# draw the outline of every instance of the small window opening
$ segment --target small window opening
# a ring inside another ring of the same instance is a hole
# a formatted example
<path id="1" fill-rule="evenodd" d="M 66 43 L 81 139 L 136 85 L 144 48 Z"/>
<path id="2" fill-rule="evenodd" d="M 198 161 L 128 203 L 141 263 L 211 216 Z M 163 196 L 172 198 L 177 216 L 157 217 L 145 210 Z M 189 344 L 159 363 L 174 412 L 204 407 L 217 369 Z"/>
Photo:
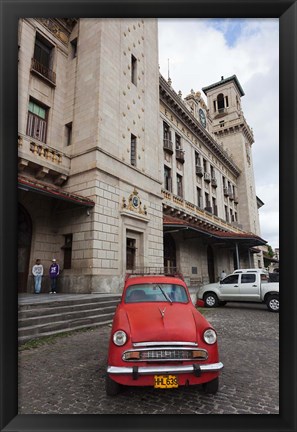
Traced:
<path id="1" fill-rule="evenodd" d="M 137 60 L 132 54 L 131 56 L 131 80 L 134 85 L 137 85 Z"/>
<path id="2" fill-rule="evenodd" d="M 137 154 L 136 153 L 137 149 L 136 148 L 137 143 L 136 140 L 136 136 L 132 134 L 131 135 L 131 159 L 130 161 L 132 166 L 136 166 L 136 158 Z"/>

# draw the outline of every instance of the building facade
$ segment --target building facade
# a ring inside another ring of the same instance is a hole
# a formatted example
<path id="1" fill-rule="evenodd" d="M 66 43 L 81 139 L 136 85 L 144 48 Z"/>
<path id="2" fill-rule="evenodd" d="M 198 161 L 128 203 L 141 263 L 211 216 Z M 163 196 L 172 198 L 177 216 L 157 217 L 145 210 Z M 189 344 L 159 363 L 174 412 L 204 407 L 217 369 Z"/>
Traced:
<path id="1" fill-rule="evenodd" d="M 251 264 L 254 246 L 266 244 L 260 237 L 251 155 L 252 133 L 241 112 L 240 101 L 243 92 L 236 76 L 204 89 L 207 99 L 207 105 L 198 93 L 193 92 L 184 99 L 173 90 L 171 84 L 158 74 L 158 36 L 156 19 L 26 19 L 19 20 L 19 120 L 18 143 L 19 203 L 18 270 L 20 292 L 33 292 L 31 270 L 36 258 L 40 258 L 47 274 L 52 258 L 56 258 L 62 269 L 58 289 L 63 292 L 120 292 L 126 272 L 139 267 L 178 267 L 192 286 L 217 278 L 218 271 Z M 229 104 L 221 118 L 221 93 Z M 49 282 L 45 276 L 42 291 L 48 291 Z"/>

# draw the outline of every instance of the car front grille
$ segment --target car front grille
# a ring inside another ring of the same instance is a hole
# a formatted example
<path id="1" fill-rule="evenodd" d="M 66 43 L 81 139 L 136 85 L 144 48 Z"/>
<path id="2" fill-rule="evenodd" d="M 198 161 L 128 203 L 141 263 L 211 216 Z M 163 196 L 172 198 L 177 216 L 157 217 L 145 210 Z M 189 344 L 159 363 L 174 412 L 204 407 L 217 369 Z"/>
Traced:
<path id="1" fill-rule="evenodd" d="M 158 348 L 149 348 L 145 349 L 131 350 L 124 352 L 122 357 L 124 361 L 143 361 L 147 362 L 172 361 L 182 361 L 205 360 L 208 358 L 208 354 L 206 350 L 198 348 L 166 347 L 162 350 L 159 346 Z"/>

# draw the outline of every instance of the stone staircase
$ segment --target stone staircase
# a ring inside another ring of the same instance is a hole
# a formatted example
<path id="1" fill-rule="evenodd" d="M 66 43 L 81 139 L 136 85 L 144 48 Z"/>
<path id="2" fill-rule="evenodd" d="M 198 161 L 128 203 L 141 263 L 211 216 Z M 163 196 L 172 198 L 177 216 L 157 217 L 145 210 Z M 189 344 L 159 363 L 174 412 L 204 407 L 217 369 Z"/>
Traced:
<path id="1" fill-rule="evenodd" d="M 111 323 L 113 318 L 116 307 L 120 300 L 120 295 L 112 295 L 94 296 L 82 296 L 59 299 L 58 295 L 48 301 L 43 299 L 39 301 L 35 301 L 23 303 L 19 303 L 18 310 L 18 340 L 20 345 L 30 340 L 66 332 L 103 325 Z"/>

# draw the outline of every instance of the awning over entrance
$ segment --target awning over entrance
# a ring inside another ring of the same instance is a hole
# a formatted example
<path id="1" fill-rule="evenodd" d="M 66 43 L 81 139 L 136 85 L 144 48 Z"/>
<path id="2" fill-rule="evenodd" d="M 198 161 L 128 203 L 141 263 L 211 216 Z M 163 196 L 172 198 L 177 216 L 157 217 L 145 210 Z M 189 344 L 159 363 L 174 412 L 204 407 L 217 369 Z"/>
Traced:
<path id="1" fill-rule="evenodd" d="M 95 204 L 95 202 L 88 198 L 72 193 L 64 191 L 61 189 L 39 181 L 36 181 L 30 178 L 22 176 L 18 176 L 18 188 L 26 191 L 30 191 L 61 200 L 77 204 L 77 205 L 85 207 L 93 207 Z"/>
<path id="2" fill-rule="evenodd" d="M 252 233 L 231 231 L 225 231 L 209 227 L 211 226 L 206 227 L 196 226 L 194 223 L 174 217 L 168 215 L 164 215 L 163 220 L 164 232 L 169 232 L 173 230 L 188 230 L 199 233 L 203 236 L 205 236 L 216 241 L 220 243 L 226 243 L 235 242 L 243 246 L 252 247 L 261 245 L 265 245 L 267 242 L 258 236 Z"/>

